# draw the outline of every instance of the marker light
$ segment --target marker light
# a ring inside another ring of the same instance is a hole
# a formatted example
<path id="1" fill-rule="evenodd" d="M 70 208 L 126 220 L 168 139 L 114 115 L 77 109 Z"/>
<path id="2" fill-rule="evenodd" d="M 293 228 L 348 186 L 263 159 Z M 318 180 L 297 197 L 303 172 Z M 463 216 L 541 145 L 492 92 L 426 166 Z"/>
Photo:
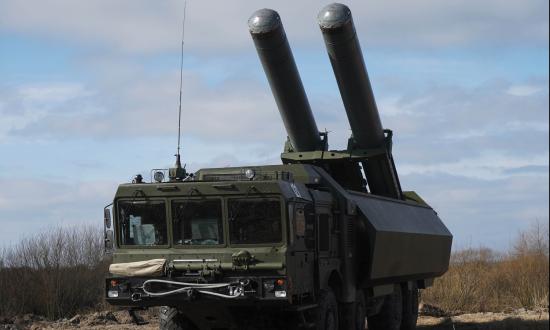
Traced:
<path id="1" fill-rule="evenodd" d="M 277 281 L 276 279 L 276 285 L 279 286 L 283 286 L 285 283 L 286 282 L 282 279 L 278 279 Z"/>

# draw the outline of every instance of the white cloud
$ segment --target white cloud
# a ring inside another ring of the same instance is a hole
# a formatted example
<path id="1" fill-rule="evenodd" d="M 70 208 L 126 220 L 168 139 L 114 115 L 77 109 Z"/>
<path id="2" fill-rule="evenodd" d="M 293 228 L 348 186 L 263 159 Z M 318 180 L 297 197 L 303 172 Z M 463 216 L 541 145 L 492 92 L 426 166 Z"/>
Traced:
<path id="1" fill-rule="evenodd" d="M 91 93 L 85 90 L 81 84 L 54 84 L 50 85 L 38 85 L 24 86 L 19 89 L 19 93 L 24 102 L 45 104 L 46 103 L 61 103 L 69 101 L 69 100 L 85 96 L 89 96 Z"/>
<path id="2" fill-rule="evenodd" d="M 35 178 L 31 179 L 21 178 L 10 178 L 0 177 L 0 218 L 2 229 L 0 233 L 0 247 L 4 244 L 15 241 L 23 235 L 31 235 L 39 232 L 52 225 L 71 225 L 87 223 L 101 223 L 103 206 L 109 203 L 113 196 L 116 188 L 116 183 L 104 181 L 84 181 L 74 180 L 69 183 Z"/>
<path id="3" fill-rule="evenodd" d="M 401 181 L 405 189 L 415 190 L 438 211 L 439 215 L 454 235 L 454 240 L 453 244 L 455 249 L 466 248 L 479 245 L 504 250 L 509 248 L 510 239 L 516 236 L 518 231 L 524 229 L 535 221 L 548 222 L 548 214 L 549 210 L 548 201 L 548 176 L 528 176 L 518 175 L 501 179 L 487 180 L 437 173 L 415 173 L 401 176 Z"/>
<path id="4" fill-rule="evenodd" d="M 26 84 L 18 86 L 2 86 L 0 92 L 0 96 L 3 100 L 0 110 L 2 117 L 2 121 L 0 121 L 0 142 L 6 139 L 11 132 L 23 129 L 34 123 L 40 123 L 44 120 L 53 116 L 77 117 L 83 114 L 92 112 L 96 113 L 101 111 L 91 108 L 90 103 L 94 93 L 85 88 L 81 83 L 52 83 L 50 84 Z"/>
<path id="5" fill-rule="evenodd" d="M 543 88 L 542 86 L 530 85 L 513 85 L 515 86 L 510 86 L 510 87 L 507 91 L 508 94 L 515 96 L 529 96 L 534 94 L 542 90 Z"/>
<path id="6" fill-rule="evenodd" d="M 103 198 L 107 201 L 112 198 L 116 185 L 112 182 L 93 181 L 93 182 L 80 181 L 68 183 L 52 181 L 41 179 L 28 179 L 20 178 L 14 179 L 0 178 L 0 182 L 3 188 L 0 194 L 0 198 L 3 202 L 0 206 L 1 211 L 20 211 L 32 209 L 41 210 L 42 215 L 54 213 L 58 210 L 60 205 L 65 206 L 73 203 L 82 205 L 84 201 L 95 202 Z"/>
<path id="7" fill-rule="evenodd" d="M 527 131 L 547 133 L 549 132 L 549 122 L 533 121 L 528 121 L 512 120 L 502 124 L 494 124 L 490 123 L 481 127 L 477 127 L 474 131 L 474 129 L 457 132 L 445 133 L 442 137 L 443 139 L 454 140 L 458 141 L 489 136 L 494 136 L 505 135 L 514 132 L 529 132 Z"/>
<path id="8" fill-rule="evenodd" d="M 395 133 L 397 160 L 416 165 L 430 165 L 480 157 L 485 154 L 524 157 L 531 157 L 546 153 L 548 149 L 548 114 L 549 95 L 547 90 L 520 98 L 506 93 L 513 84 L 499 80 L 474 87 L 448 86 L 431 86 L 420 91 L 411 92 L 405 89 L 402 94 L 390 102 L 390 112 L 385 112 L 384 102 L 379 106 L 385 127 L 393 129 Z"/>
<path id="9" fill-rule="evenodd" d="M 60 95 L 56 98 L 45 95 L 42 91 L 56 89 L 44 87 L 37 92 L 29 93 L 27 87 L 13 91 L 16 95 L 10 107 L 14 113 L 11 125 L 6 125 L 3 132 L 22 137 L 64 138 L 68 136 L 110 138 L 125 138 L 151 136 L 175 136 L 177 128 L 177 90 L 171 82 L 175 80 L 170 74 L 159 77 L 148 76 L 140 77 L 136 74 L 135 80 L 130 83 L 117 85 L 112 83 L 95 87 L 93 91 L 81 93 L 70 98 Z M 236 142 L 248 139 L 263 140 L 278 135 L 283 139 L 284 134 L 273 99 L 268 89 L 259 88 L 251 82 L 229 81 L 220 86 L 214 88 L 204 84 L 200 77 L 191 74 L 185 78 L 189 83 L 184 90 L 182 110 L 182 127 L 185 135 L 214 141 L 229 138 Z"/>
<path id="10" fill-rule="evenodd" d="M 183 1 L 90 1 L 54 0 L 50 1 L 0 1 L 0 32 L 76 43 L 81 47 L 72 64 L 93 77 L 85 84 L 75 77 L 62 81 L 18 85 L 3 81 L 0 90 L 0 147 L 7 138 L 15 145 L 47 138 L 54 149 L 58 140 L 95 140 L 109 148 L 114 140 L 120 150 L 139 141 L 153 139 L 162 145 L 173 144 L 176 134 L 178 72 L 153 64 L 155 72 L 147 72 L 140 60 L 159 60 L 152 55 L 167 52 L 178 54 Z M 460 235 L 479 222 L 488 221 L 483 227 L 487 232 L 502 218 L 506 225 L 500 231 L 508 230 L 517 219 L 548 217 L 548 84 L 546 71 L 543 82 L 497 80 L 471 87 L 454 86 L 440 81 L 431 83 L 428 88 L 411 84 L 405 71 L 392 77 L 401 87 L 396 89 L 377 84 L 379 106 L 385 126 L 395 131 L 394 151 L 404 187 L 420 190 Z M 257 79 L 260 66 L 255 57 L 253 64 L 243 61 L 242 53 L 255 54 L 245 22 L 254 9 L 273 6 L 281 13 L 291 44 L 296 48 L 323 47 L 315 18 L 322 5 L 315 1 L 256 1 L 218 2 L 189 0 L 188 5 L 186 60 L 192 61 L 184 75 L 183 134 L 185 154 L 192 168 L 277 162 L 285 136 L 284 129 L 265 78 Z M 423 0 L 417 1 L 351 1 L 350 1 L 363 47 L 386 47 L 393 51 L 453 47 L 546 47 L 548 43 L 548 0 L 513 1 L 485 0 L 480 2 Z M 61 221 L 100 221 L 102 207 L 114 194 L 115 182 L 71 181 L 37 179 L 13 180 L 0 177 L 0 222 L 10 228 L 4 236 Z M 344 147 L 350 131 L 336 88 L 327 91 L 320 87 L 310 99 L 320 129 L 329 129 L 331 148 Z M 471 65 L 447 59 L 434 61 L 417 57 L 388 65 L 424 67 L 426 71 L 471 71 Z M 140 167 L 159 162 L 157 149 L 132 158 Z M 117 149 L 109 153 L 101 153 L 104 168 L 115 167 Z M 87 158 L 61 159 L 47 162 L 52 167 L 67 161 L 93 159 L 93 154 Z M 208 62 L 222 55 L 234 61 Z M 23 229 L 20 219 L 29 220 Z"/>
<path id="11" fill-rule="evenodd" d="M 410 47 L 440 47 L 475 44 L 480 45 L 495 44 L 499 45 L 524 44 L 546 46 L 548 42 L 548 0 L 511 1 L 489 0 L 473 2 L 455 0 L 447 1 L 427 0 L 413 1 L 371 1 L 349 0 L 348 5 L 352 8 L 361 38 L 366 38 L 369 46 Z M 44 1 L 19 1 L 14 0 L 0 2 L 0 28 L 22 33 L 68 39 L 78 42 L 97 42 L 120 50 L 134 52 L 177 51 L 184 1 L 169 1 L 157 2 L 124 0 L 115 2 L 104 0 L 88 2 L 64 0 Z M 321 41 L 315 17 L 324 4 L 312 0 L 296 2 L 287 0 L 278 2 L 245 0 L 228 2 L 190 1 L 188 2 L 187 47 L 188 51 L 199 51 L 207 49 L 223 49 L 227 51 L 252 47 L 246 24 L 248 18 L 257 8 L 272 7 L 280 12 L 291 39 L 299 43 L 320 45 Z"/>
<path id="12" fill-rule="evenodd" d="M 406 90 L 399 94 L 394 93 L 378 102 L 384 125 L 394 130 L 397 162 L 410 171 L 459 170 L 471 176 L 481 177 L 490 171 L 482 164 L 491 162 L 491 157 L 532 160 L 548 153 L 548 92 L 540 92 L 519 98 L 507 92 L 516 84 L 500 81 L 471 88 L 452 86 L 439 86 L 412 93 Z M 175 137 L 177 130 L 177 90 L 172 83 L 178 80 L 175 72 L 155 73 L 117 71 L 113 69 L 107 80 L 86 88 L 77 84 L 55 84 L 51 86 L 29 86 L 3 91 L 7 111 L 0 127 L 0 131 L 14 139 L 31 140 L 37 138 L 61 139 L 72 138 L 126 139 Z M 254 79 L 229 79 L 213 86 L 206 83 L 204 77 L 193 72 L 186 72 L 183 100 L 183 136 L 207 143 L 227 142 L 251 145 L 260 141 L 269 146 L 282 145 L 286 135 L 275 104 L 266 82 L 260 84 Z M 329 142 L 332 148 L 344 148 L 350 133 L 345 113 L 341 109 L 341 101 L 335 90 L 319 99 L 311 98 L 319 128 L 331 130 Z M 511 167 L 541 165 L 540 162 L 511 165 Z M 509 167 L 504 166 L 501 171 L 491 174 L 504 176 Z"/>
<path id="13" fill-rule="evenodd" d="M 399 172 L 403 175 L 411 175 L 437 173 L 465 177 L 482 180 L 492 180 L 508 178 L 514 176 L 518 176 L 510 170 L 532 167 L 549 167 L 549 155 L 547 150 L 546 153 L 538 156 L 522 157 L 491 153 L 489 152 L 477 157 L 471 157 L 464 155 L 460 160 L 452 162 L 435 162 L 432 164 L 411 164 L 403 163 L 399 168 Z M 536 172 L 531 174 L 527 173 L 522 174 L 523 176 L 528 175 L 535 177 L 541 177 L 548 176 L 548 173 L 544 174 Z"/>

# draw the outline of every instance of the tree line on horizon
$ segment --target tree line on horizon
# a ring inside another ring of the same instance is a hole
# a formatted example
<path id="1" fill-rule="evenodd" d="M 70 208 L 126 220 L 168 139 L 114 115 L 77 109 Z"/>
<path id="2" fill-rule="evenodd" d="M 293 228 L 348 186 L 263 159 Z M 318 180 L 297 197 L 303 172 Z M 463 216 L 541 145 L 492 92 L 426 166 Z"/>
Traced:
<path id="1" fill-rule="evenodd" d="M 0 318 L 26 314 L 40 315 L 52 320 L 69 317 L 82 312 L 111 308 L 104 302 L 104 288 L 110 257 L 104 253 L 103 230 L 93 225 L 56 227 L 23 239 L 13 245 L 0 249 Z M 519 308 L 533 309 L 548 308 L 549 296 L 549 239 L 548 226 L 536 222 L 530 229 L 518 233 L 508 252 L 499 252 L 486 248 L 471 248 L 453 252 L 449 271 L 434 282 L 434 286 L 422 292 L 422 301 L 440 308 L 449 313 L 500 311 Z"/>

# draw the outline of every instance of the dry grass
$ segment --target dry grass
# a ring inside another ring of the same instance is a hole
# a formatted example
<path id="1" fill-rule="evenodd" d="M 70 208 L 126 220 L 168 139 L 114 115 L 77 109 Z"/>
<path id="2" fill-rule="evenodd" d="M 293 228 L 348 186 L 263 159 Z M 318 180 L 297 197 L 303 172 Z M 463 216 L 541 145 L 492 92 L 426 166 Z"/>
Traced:
<path id="1" fill-rule="evenodd" d="M 35 236 L 24 239 L 14 246 L 0 251 L 0 305 L 0 315 L 6 316 L 28 314 L 42 315 L 54 319 L 67 316 L 87 308 L 93 308 L 102 302 L 103 285 L 107 267 L 103 252 L 103 234 L 97 227 L 86 226 L 70 228 L 59 228 L 51 229 Z"/>
<path id="2" fill-rule="evenodd" d="M 485 248 L 463 250 L 453 254 L 449 272 L 435 282 L 433 287 L 423 292 L 423 302 L 441 307 L 445 310 L 453 313 L 499 311 L 510 309 L 524 308 L 529 309 L 548 308 L 549 288 L 549 275 L 548 228 L 537 223 L 528 230 L 519 234 L 511 252 L 500 254 Z"/>
<path id="3" fill-rule="evenodd" d="M 481 322 L 474 320 L 470 322 L 456 322 L 449 320 L 436 324 L 427 325 L 423 324 L 417 326 L 417 329 L 432 330 L 548 330 L 548 320 L 525 320 L 518 318 L 506 318 L 508 319 L 486 322 Z"/>

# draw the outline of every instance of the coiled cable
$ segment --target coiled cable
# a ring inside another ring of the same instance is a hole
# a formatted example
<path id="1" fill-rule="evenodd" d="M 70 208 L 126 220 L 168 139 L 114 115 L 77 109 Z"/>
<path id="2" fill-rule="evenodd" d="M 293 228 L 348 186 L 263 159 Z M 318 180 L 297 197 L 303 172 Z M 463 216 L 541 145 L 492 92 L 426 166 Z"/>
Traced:
<path id="1" fill-rule="evenodd" d="M 177 294 L 195 290 L 203 294 L 210 295 L 222 298 L 231 299 L 237 298 L 244 295 L 244 289 L 241 283 L 190 283 L 156 279 L 152 279 L 144 282 L 142 288 L 143 292 L 152 297 L 159 297 Z M 182 288 L 161 292 L 153 292 L 148 290 L 146 286 L 153 283 L 159 283 L 172 285 L 183 286 Z M 226 288 L 232 287 L 234 288 L 233 295 L 229 295 L 206 290 Z"/>

